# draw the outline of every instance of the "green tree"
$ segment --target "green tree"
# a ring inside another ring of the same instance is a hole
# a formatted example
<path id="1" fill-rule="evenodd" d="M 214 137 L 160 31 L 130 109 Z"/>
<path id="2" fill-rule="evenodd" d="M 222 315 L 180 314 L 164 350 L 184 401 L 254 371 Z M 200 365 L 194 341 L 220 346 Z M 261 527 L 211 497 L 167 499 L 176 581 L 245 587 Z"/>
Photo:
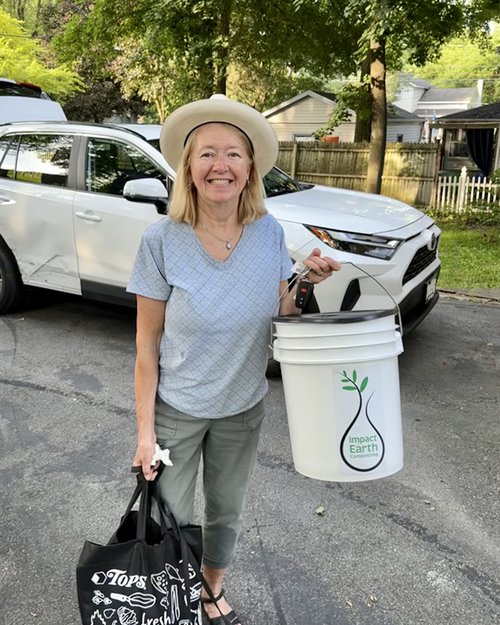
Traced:
<path id="1" fill-rule="evenodd" d="M 0 8 L 2 8 L 14 18 L 21 21 L 28 32 L 32 33 L 36 31 L 40 9 L 41 9 L 43 0 L 0 0 Z"/>
<path id="2" fill-rule="evenodd" d="M 328 68 L 329 72 L 345 70 L 346 58 L 350 69 L 354 66 L 348 54 L 335 54 L 340 49 L 353 51 L 352 41 L 346 28 L 338 28 L 342 15 L 323 15 L 320 20 L 317 7 L 306 6 L 297 14 L 288 0 L 276 0 L 272 3 L 256 0 L 139 0 L 126 13 L 118 0 L 97 0 L 84 25 L 80 22 L 68 23 L 63 37 L 58 37 L 57 48 L 72 51 L 72 58 L 100 43 L 100 59 L 106 58 L 114 76 L 118 79 L 127 96 L 137 95 L 154 105 L 160 118 L 181 103 L 220 92 L 237 97 L 261 109 L 277 104 L 283 96 L 289 97 L 297 89 L 323 85 L 323 68 Z M 307 24 L 307 36 L 297 24 Z M 331 45 L 324 46 L 327 38 Z"/>
<path id="3" fill-rule="evenodd" d="M 482 79 L 484 83 L 482 102 L 486 104 L 500 101 L 500 27 L 497 25 L 491 34 L 480 40 L 470 38 L 466 36 L 456 37 L 444 46 L 438 59 L 421 67 L 408 66 L 405 70 L 418 77 L 426 80 L 435 86 L 445 88 L 471 87 L 476 85 L 478 79 Z"/>
<path id="4" fill-rule="evenodd" d="M 21 21 L 13 18 L 4 10 L 0 8 L 0 75 L 20 81 L 31 82 L 38 85 L 56 98 L 63 100 L 71 94 L 81 89 L 81 81 L 77 73 L 72 70 L 68 64 L 63 64 L 51 66 L 47 63 L 45 51 L 39 42 L 31 38 L 28 32 L 23 27 Z"/>
<path id="5" fill-rule="evenodd" d="M 47 0 L 40 11 L 39 24 L 39 35 L 47 42 L 56 58 L 60 61 L 74 66 L 82 78 L 83 85 L 82 89 L 64 102 L 64 108 L 68 117 L 75 120 L 100 122 L 114 114 L 127 117 L 134 117 L 145 112 L 144 102 L 136 97 L 127 99 L 122 92 L 118 80 L 110 69 L 110 64 L 117 53 L 113 48 L 113 42 L 105 37 L 101 39 L 93 37 L 87 32 L 87 26 L 94 4 L 91 0 Z"/>
<path id="6" fill-rule="evenodd" d="M 486 29 L 487 21 L 500 11 L 498 0 L 421 0 L 417 3 L 412 0 L 344 0 L 344 11 L 352 27 L 351 33 L 358 32 L 356 60 L 360 69 L 366 62 L 369 67 L 367 72 L 369 88 L 371 116 L 371 141 L 366 191 L 380 193 L 384 162 L 387 116 L 386 76 L 387 68 L 399 69 L 404 59 L 415 65 L 420 66 L 437 57 L 443 45 L 452 37 L 468 29 L 472 32 L 477 33 Z M 296 8 L 321 4 L 330 6 L 332 10 L 338 10 L 340 0 L 293 0 Z M 359 84 L 364 88 L 364 78 Z"/>

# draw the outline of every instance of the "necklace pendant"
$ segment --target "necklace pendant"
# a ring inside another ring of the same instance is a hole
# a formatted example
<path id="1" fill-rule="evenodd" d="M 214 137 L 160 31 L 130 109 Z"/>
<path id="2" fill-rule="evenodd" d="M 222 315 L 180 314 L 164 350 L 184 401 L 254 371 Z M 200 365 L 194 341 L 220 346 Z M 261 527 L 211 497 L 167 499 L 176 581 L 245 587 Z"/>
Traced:
<path id="1" fill-rule="evenodd" d="M 230 241 L 226 241 L 225 246 L 227 250 L 231 250 L 231 243 Z"/>

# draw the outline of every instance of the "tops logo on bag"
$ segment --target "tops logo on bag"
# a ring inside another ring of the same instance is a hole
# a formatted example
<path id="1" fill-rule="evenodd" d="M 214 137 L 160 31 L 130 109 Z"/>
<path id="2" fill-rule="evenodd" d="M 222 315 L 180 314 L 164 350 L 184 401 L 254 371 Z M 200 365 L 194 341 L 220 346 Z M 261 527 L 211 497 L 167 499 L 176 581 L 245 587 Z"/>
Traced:
<path id="1" fill-rule="evenodd" d="M 134 586 L 140 589 L 145 589 L 147 576 L 131 575 L 127 575 L 125 570 L 111 569 L 106 572 L 97 572 L 92 576 L 91 581 L 96 585 L 101 585 L 106 584 L 129 588 Z"/>
<path id="2" fill-rule="evenodd" d="M 201 581 L 195 582 L 196 572 L 188 562 L 189 592 L 187 592 L 186 583 L 178 568 L 166 563 L 163 570 L 149 576 L 139 575 L 129 575 L 125 569 L 110 569 L 106 571 L 96 571 L 91 578 L 91 582 L 102 589 L 94 589 L 91 601 L 96 606 L 91 615 L 90 625 L 200 625 L 199 621 L 198 604 L 201 593 Z M 182 616 L 183 606 L 188 609 L 189 619 Z M 144 592 L 149 582 L 152 587 L 150 592 Z M 122 592 L 107 590 L 109 586 L 114 587 Z M 157 590 L 159 597 L 151 593 Z M 124 589 L 133 589 L 132 594 Z"/>

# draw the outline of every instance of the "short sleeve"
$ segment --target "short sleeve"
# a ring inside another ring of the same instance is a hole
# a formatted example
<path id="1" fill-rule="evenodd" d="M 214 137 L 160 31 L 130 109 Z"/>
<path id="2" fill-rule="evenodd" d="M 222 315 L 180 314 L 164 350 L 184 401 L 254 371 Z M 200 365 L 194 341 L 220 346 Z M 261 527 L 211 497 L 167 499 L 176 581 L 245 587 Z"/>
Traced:
<path id="1" fill-rule="evenodd" d="M 165 301 L 169 298 L 172 288 L 168 282 L 165 273 L 164 250 L 164 242 L 161 233 L 157 228 L 146 230 L 142 238 L 135 260 L 130 279 L 126 291 L 157 300 Z"/>

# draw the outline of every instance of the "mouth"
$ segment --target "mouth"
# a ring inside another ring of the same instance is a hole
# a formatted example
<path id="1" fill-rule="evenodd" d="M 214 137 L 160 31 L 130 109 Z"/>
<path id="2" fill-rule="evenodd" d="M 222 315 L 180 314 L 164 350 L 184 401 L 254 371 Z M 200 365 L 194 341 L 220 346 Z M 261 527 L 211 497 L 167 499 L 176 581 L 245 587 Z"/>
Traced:
<path id="1" fill-rule="evenodd" d="M 233 181 L 228 179 L 209 179 L 207 182 L 212 185 L 217 186 L 222 186 L 232 184 Z"/>

